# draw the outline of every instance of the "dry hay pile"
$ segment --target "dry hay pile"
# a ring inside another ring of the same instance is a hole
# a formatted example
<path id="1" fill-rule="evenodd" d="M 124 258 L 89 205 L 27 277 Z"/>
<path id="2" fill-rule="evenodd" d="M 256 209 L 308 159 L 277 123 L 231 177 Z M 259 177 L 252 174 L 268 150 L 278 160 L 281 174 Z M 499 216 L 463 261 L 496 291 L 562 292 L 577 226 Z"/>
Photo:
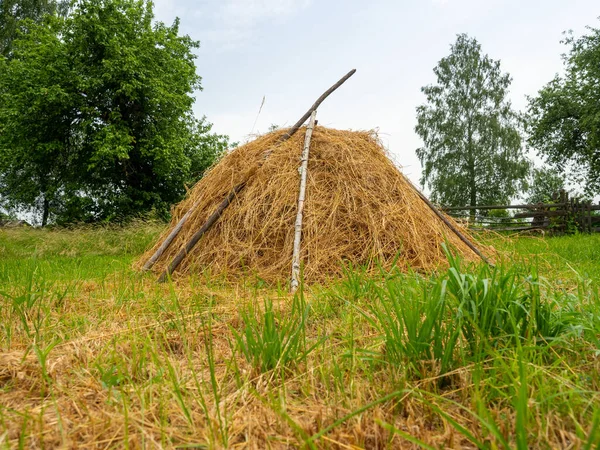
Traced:
<path id="1" fill-rule="evenodd" d="M 307 190 L 303 224 L 301 257 L 304 267 L 304 279 L 308 282 L 322 281 L 340 275 L 344 263 L 350 262 L 374 270 L 379 264 L 389 269 L 396 259 L 396 265 L 427 271 L 443 265 L 446 260 L 441 246 L 446 239 L 466 259 L 474 259 L 475 255 L 428 207 L 418 196 L 408 181 L 390 160 L 374 132 L 343 131 L 317 126 L 314 131 L 310 147 Z M 245 274 L 254 274 L 268 281 L 284 281 L 290 276 L 299 183 L 298 169 L 306 130 L 301 128 L 292 138 L 277 146 L 260 168 L 256 170 L 264 155 L 286 130 L 280 130 L 263 136 L 231 152 L 212 168 L 175 209 L 171 223 L 152 249 L 141 257 L 139 267 L 150 257 L 175 225 L 194 203 L 200 203 L 177 237 L 152 269 L 157 273 L 162 272 L 180 249 L 202 225 L 231 189 L 251 174 L 248 183 L 213 227 L 200 241 L 179 267 L 178 273 L 189 273 L 210 268 L 211 273 L 235 277 Z"/>

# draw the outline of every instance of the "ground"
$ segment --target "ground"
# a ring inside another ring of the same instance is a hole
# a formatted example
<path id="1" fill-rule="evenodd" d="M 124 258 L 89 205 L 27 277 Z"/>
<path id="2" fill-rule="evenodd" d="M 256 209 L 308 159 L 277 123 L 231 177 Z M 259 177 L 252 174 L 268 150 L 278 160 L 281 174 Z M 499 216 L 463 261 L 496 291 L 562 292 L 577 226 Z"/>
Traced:
<path id="1" fill-rule="evenodd" d="M 346 278 L 320 286 L 306 286 L 300 294 L 291 298 L 285 286 L 270 286 L 251 276 L 234 284 L 208 273 L 159 285 L 151 275 L 135 273 L 131 263 L 158 235 L 161 226 L 139 223 L 123 228 L 90 228 L 67 230 L 13 229 L 0 232 L 0 448 L 596 448 L 600 443 L 600 235 L 553 237 L 479 237 L 497 249 L 496 268 L 468 265 L 451 258 L 451 267 L 434 274 L 388 272 L 369 278 L 357 268 L 347 270 Z"/>

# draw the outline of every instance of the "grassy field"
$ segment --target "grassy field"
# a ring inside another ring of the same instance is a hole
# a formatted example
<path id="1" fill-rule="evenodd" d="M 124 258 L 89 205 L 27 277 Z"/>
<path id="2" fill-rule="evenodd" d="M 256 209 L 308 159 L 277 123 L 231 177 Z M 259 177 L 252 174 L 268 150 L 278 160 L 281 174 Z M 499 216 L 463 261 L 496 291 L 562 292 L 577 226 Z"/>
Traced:
<path id="1" fill-rule="evenodd" d="M 360 269 L 347 270 L 346 278 L 326 286 L 311 286 L 292 299 L 283 287 L 269 286 L 254 277 L 233 284 L 206 274 L 168 284 L 157 284 L 152 276 L 133 272 L 131 264 L 159 233 L 158 226 L 139 224 L 124 229 L 34 230 L 0 230 L 0 448 L 480 448 L 599 448 L 600 440 L 600 236 L 484 238 L 499 251 L 496 268 L 469 266 L 450 256 L 450 267 L 434 275 L 390 273 L 368 278 Z"/>

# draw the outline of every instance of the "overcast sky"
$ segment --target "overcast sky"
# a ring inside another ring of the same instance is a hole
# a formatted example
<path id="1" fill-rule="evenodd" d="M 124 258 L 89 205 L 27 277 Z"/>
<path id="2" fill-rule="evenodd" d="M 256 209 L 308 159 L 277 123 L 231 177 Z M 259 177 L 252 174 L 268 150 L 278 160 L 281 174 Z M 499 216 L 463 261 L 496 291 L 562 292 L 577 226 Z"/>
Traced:
<path id="1" fill-rule="evenodd" d="M 217 132 L 227 134 L 235 141 L 245 142 L 252 131 L 263 96 L 266 100 L 253 132 L 265 132 L 270 124 L 291 125 L 301 116 L 322 92 L 353 67 L 358 72 L 320 107 L 317 118 L 322 125 L 344 129 L 378 129 L 381 137 L 396 161 L 413 181 L 418 181 L 421 169 L 414 150 L 422 144 L 414 132 L 416 107 L 425 100 L 419 88 L 435 81 L 432 68 L 447 54 L 458 33 L 465 33 L 481 42 L 483 52 L 500 61 L 503 71 L 510 73 L 513 79 L 509 98 L 517 109 L 525 109 L 527 95 L 532 95 L 562 69 L 561 55 L 566 49 L 560 42 L 563 31 L 572 29 L 577 36 L 585 32 L 585 26 L 599 27 L 600 5 L 597 0 L 371 0 L 155 0 L 157 19 L 169 23 L 176 17 L 181 18 L 181 31 L 202 42 L 196 62 L 204 90 L 198 93 L 195 108 L 198 116 L 206 115 Z"/>

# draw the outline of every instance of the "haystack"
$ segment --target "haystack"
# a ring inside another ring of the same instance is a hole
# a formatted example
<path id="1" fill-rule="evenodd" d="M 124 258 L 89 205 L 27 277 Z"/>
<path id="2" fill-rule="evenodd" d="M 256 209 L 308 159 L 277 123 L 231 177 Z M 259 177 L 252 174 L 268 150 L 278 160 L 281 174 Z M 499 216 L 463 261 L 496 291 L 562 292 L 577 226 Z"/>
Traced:
<path id="1" fill-rule="evenodd" d="M 425 201 L 390 159 L 374 131 L 347 131 L 315 126 L 310 145 L 300 256 L 305 282 L 320 282 L 342 275 L 344 265 L 362 266 L 373 272 L 380 266 L 390 269 L 394 263 L 401 268 L 430 271 L 446 264 L 442 243 L 447 242 L 466 259 L 476 259 L 477 255 L 458 236 L 452 227 L 461 228 L 451 218 L 442 218 Z M 173 241 L 151 268 L 155 273 L 163 273 L 173 259 L 236 186 L 246 180 L 244 189 L 238 192 L 228 208 L 185 258 L 177 270 L 176 276 L 208 270 L 213 274 L 223 274 L 229 278 L 256 275 L 268 281 L 287 281 L 290 277 L 300 179 L 299 168 L 307 128 L 303 127 L 287 141 L 278 143 L 287 130 L 279 130 L 263 136 L 230 152 L 195 185 L 185 200 L 176 207 L 170 225 L 157 242 L 140 260 L 140 267 L 149 259 L 185 214 L 189 212 L 187 220 Z M 271 148 L 268 159 L 263 156 Z"/>

